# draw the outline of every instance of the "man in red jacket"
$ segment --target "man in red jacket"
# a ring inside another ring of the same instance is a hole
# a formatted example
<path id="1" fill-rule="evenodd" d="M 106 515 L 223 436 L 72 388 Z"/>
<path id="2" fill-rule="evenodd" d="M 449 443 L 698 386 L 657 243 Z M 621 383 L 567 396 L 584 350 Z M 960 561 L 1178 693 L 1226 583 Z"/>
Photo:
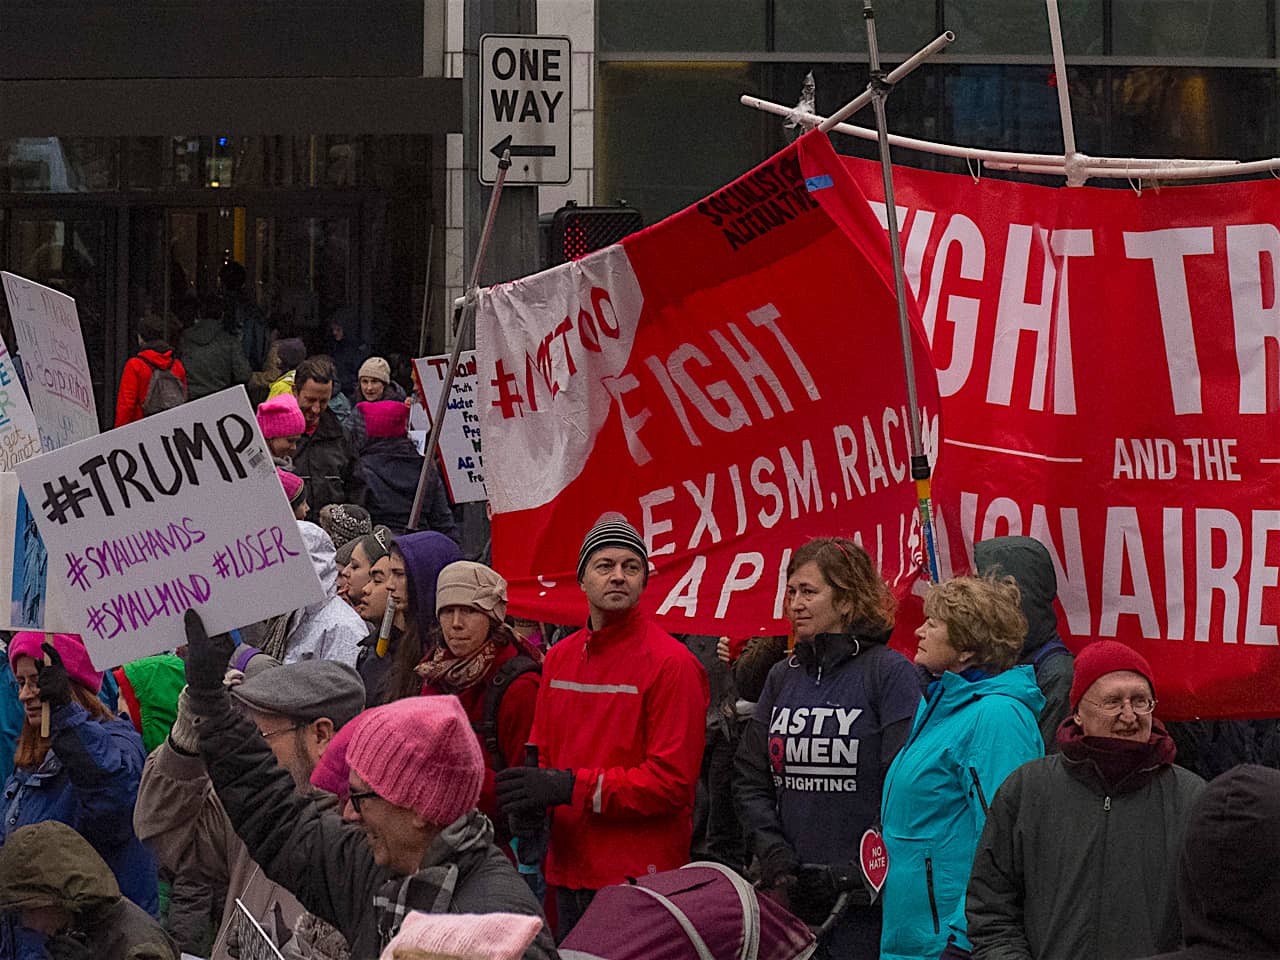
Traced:
<path id="1" fill-rule="evenodd" d="M 497 774 L 497 795 L 504 812 L 520 821 L 550 811 L 551 831 L 545 879 L 556 888 L 560 939 L 568 934 L 600 888 L 635 877 L 677 868 L 689 861 L 695 788 L 703 754 L 709 683 L 702 665 L 684 646 L 653 623 L 637 606 L 648 579 L 648 554 L 640 534 L 618 513 L 603 515 L 585 537 L 576 574 L 588 601 L 590 623 L 552 648 L 545 659 L 530 740 L 539 747 L 540 768 L 512 767 Z"/>
<path id="2" fill-rule="evenodd" d="M 119 427 L 142 419 L 146 414 L 143 408 L 153 374 L 158 369 L 171 372 L 185 388 L 188 382 L 182 362 L 174 356 L 173 348 L 165 341 L 165 326 L 161 318 L 148 316 L 139 321 L 138 334 L 139 352 L 124 364 L 117 399 L 117 410 L 114 426 Z"/>

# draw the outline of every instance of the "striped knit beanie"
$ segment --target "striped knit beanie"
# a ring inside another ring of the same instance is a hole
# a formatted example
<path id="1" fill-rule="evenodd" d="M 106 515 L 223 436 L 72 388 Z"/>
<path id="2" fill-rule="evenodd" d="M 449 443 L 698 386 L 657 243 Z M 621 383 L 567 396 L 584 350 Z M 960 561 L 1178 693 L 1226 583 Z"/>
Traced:
<path id="1" fill-rule="evenodd" d="M 614 547 L 629 550 L 637 554 L 645 564 L 645 583 L 648 577 L 648 553 L 643 540 L 638 532 L 620 512 L 607 512 L 600 517 L 585 537 L 580 552 L 577 569 L 577 580 L 582 582 L 589 559 L 596 552 L 605 548 Z"/>
<path id="2" fill-rule="evenodd" d="M 467 714 L 456 696 L 442 695 L 407 698 L 364 712 L 346 755 L 347 763 L 373 791 L 393 805 L 412 809 L 433 825 L 446 826 L 478 806 L 486 766 Z"/>

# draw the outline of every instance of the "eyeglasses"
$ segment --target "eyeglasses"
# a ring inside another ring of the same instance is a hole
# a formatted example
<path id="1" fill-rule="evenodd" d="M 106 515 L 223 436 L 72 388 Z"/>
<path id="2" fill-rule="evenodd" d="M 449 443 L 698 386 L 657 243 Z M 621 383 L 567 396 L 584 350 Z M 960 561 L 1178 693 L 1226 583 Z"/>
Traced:
<path id="1" fill-rule="evenodd" d="M 354 791 L 348 792 L 348 798 L 353 808 L 358 815 L 362 815 L 362 802 L 370 798 L 378 798 L 379 796 L 375 791 L 369 790 L 360 792 Z"/>
<path id="2" fill-rule="evenodd" d="M 1138 696 L 1121 698 L 1115 697 L 1100 701 L 1083 698 L 1109 716 L 1117 716 L 1122 713 L 1127 703 L 1136 715 L 1147 715 L 1153 713 L 1157 700 L 1143 695 Z"/>
<path id="3" fill-rule="evenodd" d="M 308 725 L 304 723 L 298 723 L 293 725 L 269 732 L 264 732 L 261 734 L 264 739 L 268 740 L 276 736 L 286 733 L 292 732 L 301 729 Z"/>

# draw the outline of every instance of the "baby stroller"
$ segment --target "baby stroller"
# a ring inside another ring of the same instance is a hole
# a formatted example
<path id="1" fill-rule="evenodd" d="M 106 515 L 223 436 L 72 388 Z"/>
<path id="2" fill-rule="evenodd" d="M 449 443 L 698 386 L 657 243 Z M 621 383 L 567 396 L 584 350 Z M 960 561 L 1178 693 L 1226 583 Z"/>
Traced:
<path id="1" fill-rule="evenodd" d="M 560 947 L 562 960 L 808 960 L 817 946 L 810 928 L 767 897 L 758 897 L 751 885 L 731 869 L 713 862 L 695 862 L 679 869 L 655 874 L 634 882 L 603 888 Z"/>

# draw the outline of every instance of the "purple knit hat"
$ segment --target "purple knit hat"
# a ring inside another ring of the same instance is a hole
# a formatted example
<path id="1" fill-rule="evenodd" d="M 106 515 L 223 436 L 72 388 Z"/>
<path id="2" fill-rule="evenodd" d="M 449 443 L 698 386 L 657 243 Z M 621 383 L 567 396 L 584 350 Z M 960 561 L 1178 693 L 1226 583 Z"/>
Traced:
<path id="1" fill-rule="evenodd" d="M 105 674 L 94 669 L 88 653 L 79 635 L 63 634 L 52 634 L 52 645 L 61 657 L 70 678 L 93 693 L 99 693 Z M 24 654 L 42 663 L 44 655 L 41 646 L 47 635 L 40 632 L 17 632 L 7 648 L 11 669 L 16 672 L 16 659 Z"/>
<path id="2" fill-rule="evenodd" d="M 412 809 L 433 825 L 447 826 L 477 806 L 485 771 L 484 760 L 468 716 L 456 696 L 441 695 L 406 698 L 365 712 L 345 756 L 348 764 L 375 793 L 394 805 Z"/>
<path id="3" fill-rule="evenodd" d="M 257 409 L 256 415 L 263 437 L 268 440 L 280 437 L 288 437 L 301 435 L 305 431 L 306 423 L 296 398 L 290 393 L 284 393 L 263 402 Z"/>

